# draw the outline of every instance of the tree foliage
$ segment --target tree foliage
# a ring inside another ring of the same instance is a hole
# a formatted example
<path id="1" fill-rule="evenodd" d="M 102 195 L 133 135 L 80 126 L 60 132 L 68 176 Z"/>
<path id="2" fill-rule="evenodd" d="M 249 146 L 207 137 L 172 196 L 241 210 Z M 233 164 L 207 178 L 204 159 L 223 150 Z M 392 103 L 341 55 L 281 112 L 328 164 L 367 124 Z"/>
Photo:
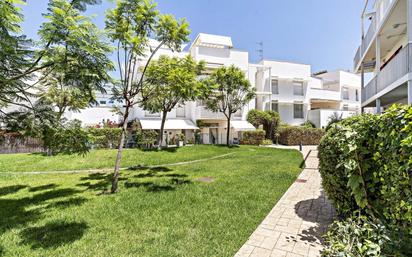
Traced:
<path id="1" fill-rule="evenodd" d="M 151 96 L 143 94 L 148 91 L 143 90 L 144 85 L 144 79 L 148 65 L 159 49 L 164 45 L 175 51 L 179 51 L 183 42 L 188 41 L 188 36 L 190 32 L 186 20 L 176 20 L 172 15 L 166 14 L 159 14 L 155 3 L 149 0 L 118 0 L 114 9 L 108 11 L 106 18 L 106 29 L 110 38 L 116 45 L 117 69 L 119 70 L 120 80 L 116 82 L 113 91 L 116 99 L 120 101 L 124 102 L 125 108 L 121 111 L 123 118 L 122 134 L 119 141 L 118 154 L 116 159 L 112 187 L 111 191 L 115 193 L 118 189 L 118 181 L 122 152 L 126 135 L 130 108 L 147 100 Z M 155 38 L 158 43 L 153 50 L 149 38 Z M 147 58 L 139 75 L 140 59 Z"/>
<path id="2" fill-rule="evenodd" d="M 278 132 L 279 134 L 280 117 L 278 113 L 274 111 L 265 111 L 254 109 L 248 112 L 247 118 L 248 122 L 249 122 L 257 128 L 261 125 L 263 126 L 263 130 L 265 131 L 265 138 L 274 141 L 277 137 Z"/>
<path id="3" fill-rule="evenodd" d="M 144 90 L 151 91 L 146 94 L 152 96 L 142 103 L 143 108 L 153 113 L 161 112 L 162 119 L 158 141 L 158 146 L 160 149 L 164 126 L 168 112 L 175 108 L 177 104 L 184 104 L 186 101 L 193 100 L 204 94 L 204 84 L 200 82 L 197 78 L 201 73 L 204 68 L 204 62 L 198 63 L 189 55 L 184 58 L 161 56 L 157 61 L 152 61 L 147 70 L 145 80 L 146 85 Z"/>
<path id="4" fill-rule="evenodd" d="M 86 140 L 82 140 L 82 132 L 78 123 L 68 123 L 61 117 L 67 109 L 78 110 L 87 107 L 94 99 L 94 90 L 103 90 L 103 85 L 111 79 L 108 73 L 114 67 L 108 56 L 112 46 L 105 41 L 102 32 L 92 23 L 90 19 L 82 14 L 88 4 L 95 4 L 101 2 L 97 0 L 50 0 L 47 11 L 44 15 L 46 20 L 39 29 L 40 40 L 34 48 L 34 43 L 21 34 L 20 25 L 23 19 L 18 5 L 23 2 L 14 0 L 0 1 L 1 20 L 0 37 L 5 40 L 0 40 L 0 102 L 5 106 L 11 104 L 20 106 L 19 110 L 9 113 L 2 111 L 3 120 L 9 129 L 37 132 L 37 136 L 42 138 L 47 149 L 54 152 L 75 152 L 77 148 L 83 154 L 87 148 Z M 79 141 L 74 141 L 70 136 L 73 131 L 78 131 Z M 73 148 L 62 149 L 68 144 L 72 144 Z M 53 150 L 58 147 L 51 144 L 61 145 L 60 150 Z"/>
<path id="5" fill-rule="evenodd" d="M 244 72 L 233 65 L 229 67 L 222 67 L 214 71 L 205 81 L 206 85 L 209 86 L 210 94 L 205 100 L 206 106 L 211 111 L 223 113 L 227 120 L 227 145 L 229 145 L 230 131 L 230 121 L 233 114 L 240 110 L 252 100 L 255 95 L 255 91 L 246 77 Z"/>

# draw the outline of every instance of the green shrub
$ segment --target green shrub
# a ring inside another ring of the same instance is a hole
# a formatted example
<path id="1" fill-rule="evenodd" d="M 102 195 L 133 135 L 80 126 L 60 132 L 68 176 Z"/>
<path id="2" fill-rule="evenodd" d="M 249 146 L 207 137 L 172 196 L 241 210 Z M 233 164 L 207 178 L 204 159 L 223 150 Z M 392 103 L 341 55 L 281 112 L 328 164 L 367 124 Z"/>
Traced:
<path id="1" fill-rule="evenodd" d="M 87 130 L 89 134 L 91 137 L 91 142 L 95 148 L 117 148 L 120 136 L 121 136 L 122 130 L 121 128 L 113 128 L 105 127 L 103 128 L 90 128 Z"/>
<path id="2" fill-rule="evenodd" d="M 60 153 L 67 154 L 72 154 L 76 153 L 79 154 L 84 155 L 89 152 L 90 148 L 90 137 L 86 130 L 81 127 L 81 122 L 77 120 L 72 120 L 74 121 L 67 122 L 54 127 L 50 126 L 43 128 L 42 134 L 42 139 L 44 146 L 47 150 L 48 155 L 55 155 Z"/>
<path id="3" fill-rule="evenodd" d="M 273 144 L 272 140 L 268 139 L 264 139 L 261 143 L 261 145 L 272 145 Z"/>
<path id="4" fill-rule="evenodd" d="M 152 130 L 137 130 L 135 134 L 135 139 L 138 145 L 144 148 L 149 148 L 153 147 L 157 139 L 158 135 L 158 134 L 156 131 Z"/>
<path id="5" fill-rule="evenodd" d="M 264 111 L 253 109 L 248 112 L 247 117 L 247 121 L 257 128 L 261 125 L 262 125 L 264 132 L 265 130 L 265 135 L 266 139 L 271 139 L 272 141 L 276 139 L 276 136 L 278 132 L 280 123 L 280 116 L 277 112 L 268 110 Z"/>
<path id="6" fill-rule="evenodd" d="M 265 138 L 265 131 L 263 130 L 258 130 L 260 129 L 253 131 L 247 131 L 243 132 L 243 140 L 241 140 L 241 144 L 248 145 L 258 145 L 262 144 L 262 143 Z"/>
<path id="7" fill-rule="evenodd" d="M 362 115 L 349 118 L 332 125 L 319 145 L 320 170 L 323 180 L 323 186 L 330 200 L 332 200 L 339 214 L 344 217 L 348 217 L 353 211 L 360 210 L 365 214 L 379 219 L 387 227 L 391 234 L 391 238 L 401 251 L 408 252 L 412 250 L 412 181 L 411 177 L 412 163 L 412 106 L 394 106 L 381 115 Z"/>
<path id="8" fill-rule="evenodd" d="M 308 120 L 306 121 L 302 124 L 301 125 L 302 127 L 309 128 L 316 128 L 316 125 L 310 121 Z"/>
<path id="9" fill-rule="evenodd" d="M 385 227 L 376 220 L 370 220 L 368 217 L 357 214 L 342 221 L 336 221 L 330 226 L 325 238 L 326 245 L 321 256 L 381 256 L 384 249 L 388 247 L 389 240 L 388 233 Z"/>
<path id="10" fill-rule="evenodd" d="M 312 128 L 300 127 L 291 126 L 281 127 L 279 134 L 279 142 L 280 144 L 289 145 L 300 145 L 298 144 L 307 145 L 318 145 L 322 137 L 325 133 L 323 129 Z"/>

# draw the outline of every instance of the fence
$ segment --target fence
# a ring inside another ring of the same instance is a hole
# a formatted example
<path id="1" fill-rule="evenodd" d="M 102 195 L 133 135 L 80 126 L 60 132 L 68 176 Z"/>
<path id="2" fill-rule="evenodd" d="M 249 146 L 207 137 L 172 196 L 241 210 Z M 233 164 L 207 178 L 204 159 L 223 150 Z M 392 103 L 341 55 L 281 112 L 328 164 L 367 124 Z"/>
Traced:
<path id="1" fill-rule="evenodd" d="M 17 135 L 13 134 L 2 134 L 0 140 L 0 154 L 17 153 L 25 153 L 44 152 L 44 147 L 43 149 L 42 143 L 40 139 L 32 138 L 21 137 Z"/>

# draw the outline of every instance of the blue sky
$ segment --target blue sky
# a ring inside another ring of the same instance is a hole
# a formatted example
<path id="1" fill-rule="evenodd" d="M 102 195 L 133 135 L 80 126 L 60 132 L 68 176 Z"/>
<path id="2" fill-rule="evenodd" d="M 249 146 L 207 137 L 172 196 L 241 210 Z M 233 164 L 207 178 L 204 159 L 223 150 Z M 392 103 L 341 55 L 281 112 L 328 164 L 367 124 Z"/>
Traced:
<path id="1" fill-rule="evenodd" d="M 235 48 L 249 51 L 250 61 L 256 63 L 259 59 L 259 55 L 256 51 L 259 47 L 256 43 L 260 41 L 264 42 L 264 58 L 269 59 L 281 60 L 311 64 L 313 72 L 322 70 L 351 69 L 354 54 L 360 41 L 360 15 L 363 5 L 363 1 L 355 0 L 157 0 L 159 10 L 163 13 L 170 13 L 179 18 L 185 18 L 189 21 L 192 32 L 191 39 L 201 32 L 231 36 Z M 27 0 L 27 5 L 22 8 L 25 18 L 23 29 L 26 34 L 33 38 L 37 37 L 36 33 L 43 19 L 42 15 L 46 10 L 48 0 Z M 90 7 L 87 14 L 95 14 L 94 20 L 99 27 L 104 28 L 104 11 L 113 6 L 108 0 L 104 0 L 101 5 Z"/>

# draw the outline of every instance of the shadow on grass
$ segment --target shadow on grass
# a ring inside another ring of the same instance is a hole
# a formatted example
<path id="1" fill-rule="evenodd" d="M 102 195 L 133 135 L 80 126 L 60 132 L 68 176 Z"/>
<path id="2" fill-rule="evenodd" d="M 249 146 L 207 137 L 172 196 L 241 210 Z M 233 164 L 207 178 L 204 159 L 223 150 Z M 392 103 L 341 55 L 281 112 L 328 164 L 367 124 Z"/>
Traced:
<path id="1" fill-rule="evenodd" d="M 75 222 L 59 221 L 55 221 L 45 225 L 37 227 L 33 227 L 27 228 L 20 232 L 20 235 L 22 239 L 22 244 L 26 244 L 30 245 L 33 249 L 40 248 L 56 248 L 73 242 L 80 239 L 88 228 L 87 224 L 84 222 Z"/>
<path id="2" fill-rule="evenodd" d="M 0 196 L 9 195 L 7 194 L 12 194 L 16 193 L 22 189 L 27 187 L 27 185 L 11 185 L 13 186 L 9 186 L 1 187 L 0 190 Z"/>
<path id="3" fill-rule="evenodd" d="M 80 178 L 81 181 L 86 181 L 78 184 L 75 186 L 86 187 L 86 190 L 102 191 L 100 192 L 106 191 L 111 184 L 112 180 L 112 174 L 110 173 L 92 173 L 88 175 L 88 176 Z M 118 181 L 124 181 L 128 179 L 124 177 L 120 177 Z"/>
<path id="4" fill-rule="evenodd" d="M 161 192 L 172 191 L 176 190 L 177 186 L 186 184 L 190 184 L 193 183 L 189 180 L 176 178 L 172 178 L 167 182 L 160 183 L 150 182 L 125 182 L 125 187 L 128 188 L 138 188 L 143 187 L 148 192 Z"/>
<path id="5" fill-rule="evenodd" d="M 41 191 L 49 189 L 55 188 L 58 186 L 55 184 L 47 184 L 45 185 L 33 187 L 30 187 L 29 190 L 31 192 Z"/>
<path id="6" fill-rule="evenodd" d="M 34 222 L 38 220 L 42 217 L 43 213 L 47 212 L 53 204 L 45 205 L 47 201 L 71 196 L 81 191 L 68 188 L 62 189 L 55 189 L 50 191 L 34 194 L 36 195 L 15 199 L 0 199 L 0 234 L 10 229 L 18 227 L 23 227 L 29 223 Z"/>

